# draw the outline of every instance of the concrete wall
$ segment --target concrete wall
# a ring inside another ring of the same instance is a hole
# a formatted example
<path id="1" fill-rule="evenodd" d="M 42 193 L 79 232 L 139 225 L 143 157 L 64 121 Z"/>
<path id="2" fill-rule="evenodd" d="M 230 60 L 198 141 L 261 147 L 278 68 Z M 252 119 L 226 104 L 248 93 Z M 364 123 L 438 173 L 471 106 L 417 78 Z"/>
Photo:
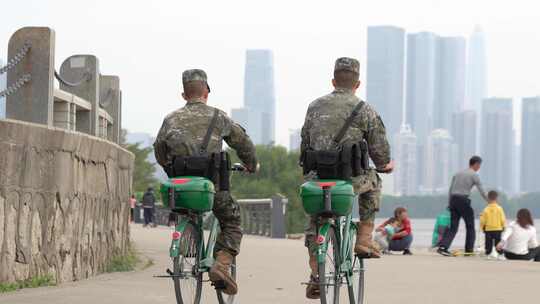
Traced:
<path id="1" fill-rule="evenodd" d="M 9 282 L 51 273 L 60 282 L 83 279 L 103 271 L 113 255 L 125 253 L 129 243 L 128 210 L 128 197 L 131 190 L 133 155 L 115 144 L 87 135 L 25 122 L 9 120 L 0 120 L 0 282 Z"/>

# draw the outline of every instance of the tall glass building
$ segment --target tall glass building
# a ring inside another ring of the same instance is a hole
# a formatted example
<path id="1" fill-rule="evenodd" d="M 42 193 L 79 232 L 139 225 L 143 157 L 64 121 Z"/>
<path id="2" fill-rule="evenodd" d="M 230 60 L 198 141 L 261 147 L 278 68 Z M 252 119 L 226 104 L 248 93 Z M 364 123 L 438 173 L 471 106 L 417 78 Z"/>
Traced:
<path id="1" fill-rule="evenodd" d="M 540 141 L 538 137 L 538 133 L 540 129 L 540 97 L 531 97 L 522 99 L 522 123 L 521 146 L 521 192 L 540 192 L 540 180 L 538 177 L 540 170 L 540 161 L 538 161 L 538 154 L 540 151 Z"/>
<path id="2" fill-rule="evenodd" d="M 512 193 L 514 186 L 513 179 L 515 171 L 515 167 L 513 163 L 514 156 L 515 138 L 513 126 L 513 102 L 511 98 L 488 98 L 484 99 L 482 117 L 482 141 L 481 148 L 482 156 L 484 160 L 480 174 L 487 187 L 501 190 L 508 193 Z"/>
<path id="3" fill-rule="evenodd" d="M 437 95 L 435 99 L 434 110 L 434 128 L 450 130 L 451 126 L 452 115 L 457 112 L 462 111 L 464 107 L 465 98 L 466 56 L 466 40 L 462 37 L 440 37 L 438 45 L 437 65 L 438 73 L 436 88 Z"/>
<path id="4" fill-rule="evenodd" d="M 244 86 L 244 107 L 239 109 L 232 109 L 232 118 L 244 126 L 255 144 L 262 144 L 267 145 L 275 143 L 275 119 L 276 105 L 274 83 L 273 55 L 271 50 L 260 50 L 246 50 L 246 57 Z"/>
<path id="5" fill-rule="evenodd" d="M 367 57 L 367 102 L 372 104 L 381 116 L 387 128 L 387 134 L 392 138 L 399 133 L 403 117 L 404 91 L 405 47 L 405 33 L 404 29 L 392 26 L 370 26 L 368 30 Z"/>

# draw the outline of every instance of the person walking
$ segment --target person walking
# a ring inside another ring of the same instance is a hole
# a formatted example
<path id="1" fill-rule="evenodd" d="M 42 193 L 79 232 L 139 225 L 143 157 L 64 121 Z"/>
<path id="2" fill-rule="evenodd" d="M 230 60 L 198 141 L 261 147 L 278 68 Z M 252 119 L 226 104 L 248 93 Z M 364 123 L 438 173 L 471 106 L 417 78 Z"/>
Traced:
<path id="1" fill-rule="evenodd" d="M 517 214 L 517 220 L 509 225 L 502 235 L 502 240 L 497 245 L 497 250 L 504 250 L 504 256 L 509 260 L 533 260 L 536 262 L 540 262 L 540 249 L 537 237 L 537 231 L 534 225 L 531 213 L 528 209 L 520 209 Z"/>
<path id="2" fill-rule="evenodd" d="M 136 201 L 135 195 L 131 195 L 130 200 L 129 198 L 130 212 L 130 222 L 132 223 L 134 222 L 135 214 L 135 208 L 137 200 Z"/>
<path id="3" fill-rule="evenodd" d="M 489 201 L 477 173 L 481 169 L 482 159 L 478 156 L 473 156 L 469 162 L 469 168 L 458 173 L 453 177 L 449 191 L 449 205 L 451 216 L 451 223 L 450 228 L 445 233 L 438 249 L 437 253 L 446 256 L 452 256 L 449 249 L 458 231 L 460 218 L 464 218 L 466 229 L 465 256 L 474 254 L 474 247 L 476 234 L 475 230 L 474 213 L 469 196 L 473 187 L 477 188 L 484 200 Z"/>
<path id="4" fill-rule="evenodd" d="M 488 194 L 489 203 L 488 204 L 483 211 L 480 217 L 480 226 L 485 235 L 485 254 L 489 257 L 493 251 L 493 247 L 497 245 L 501 240 L 501 236 L 506 225 L 506 221 L 505 214 L 503 208 L 499 205 L 497 201 L 498 197 L 498 193 L 495 191 L 490 191 Z M 497 250 L 500 255 L 503 251 Z"/>
<path id="5" fill-rule="evenodd" d="M 150 224 L 155 224 L 153 219 L 154 215 L 155 204 L 156 200 L 152 186 L 151 188 L 150 186 L 144 194 L 142 200 L 142 204 L 144 212 L 144 223 L 143 227 L 147 227 Z"/>

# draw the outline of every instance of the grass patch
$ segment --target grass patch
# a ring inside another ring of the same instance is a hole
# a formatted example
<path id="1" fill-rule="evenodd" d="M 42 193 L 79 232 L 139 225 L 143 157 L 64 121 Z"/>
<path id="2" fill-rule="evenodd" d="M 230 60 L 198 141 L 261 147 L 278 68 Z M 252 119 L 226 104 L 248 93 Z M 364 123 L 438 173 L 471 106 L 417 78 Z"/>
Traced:
<path id="1" fill-rule="evenodd" d="M 109 273 L 114 272 L 123 272 L 134 271 L 137 265 L 140 261 L 134 248 L 130 246 L 127 251 L 126 255 L 117 256 L 113 257 L 111 261 L 107 267 L 106 267 L 105 271 Z"/>
<path id="2" fill-rule="evenodd" d="M 46 275 L 42 276 L 37 276 L 26 280 L 18 281 L 14 283 L 0 283 L 0 293 L 10 292 L 25 288 L 33 288 L 49 286 L 55 286 L 56 282 L 52 275 Z"/>

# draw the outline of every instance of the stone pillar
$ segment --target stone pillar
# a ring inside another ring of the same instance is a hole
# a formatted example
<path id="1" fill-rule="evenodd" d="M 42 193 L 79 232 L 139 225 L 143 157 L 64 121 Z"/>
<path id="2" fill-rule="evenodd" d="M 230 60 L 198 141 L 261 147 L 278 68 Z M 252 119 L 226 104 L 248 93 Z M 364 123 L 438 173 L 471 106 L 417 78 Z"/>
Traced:
<path id="1" fill-rule="evenodd" d="M 78 113 L 77 120 L 76 130 L 82 132 L 99 137 L 99 121 L 98 119 L 100 83 L 99 78 L 99 62 L 98 58 L 92 55 L 73 55 L 65 60 L 62 64 L 60 70 L 60 76 L 65 80 L 71 83 L 78 83 L 88 75 L 89 78 L 76 86 L 70 86 L 60 83 L 60 89 L 73 94 L 91 103 L 92 107 L 91 111 L 87 111 Z"/>
<path id="2" fill-rule="evenodd" d="M 271 219 L 271 235 L 270 233 L 271 238 L 286 238 L 286 224 L 285 220 L 286 206 L 288 202 L 286 198 L 279 194 L 278 194 L 274 196 L 273 195 L 272 199 L 270 215 Z"/>
<path id="3" fill-rule="evenodd" d="M 69 130 L 71 130 L 71 107 L 72 109 L 71 103 L 67 102 L 59 102 L 54 104 L 54 126 L 57 127 Z"/>
<path id="4" fill-rule="evenodd" d="M 113 119 L 113 124 L 107 126 L 107 138 L 111 141 L 118 143 L 120 139 L 121 125 L 121 102 L 120 81 L 118 76 L 106 75 L 100 75 L 100 104 L 102 108 L 106 110 Z"/>
<path id="5" fill-rule="evenodd" d="M 8 96 L 6 100 L 6 118 L 42 124 L 52 126 L 53 122 L 54 82 L 55 32 L 51 29 L 47 27 L 25 27 L 17 31 L 11 36 L 8 48 L 8 59 L 14 58 L 24 46 L 25 42 L 31 44 L 30 48 L 22 60 L 14 67 L 7 72 L 7 88 L 14 84 L 26 74 L 30 75 L 30 81 L 17 90 L 16 92 Z"/>

